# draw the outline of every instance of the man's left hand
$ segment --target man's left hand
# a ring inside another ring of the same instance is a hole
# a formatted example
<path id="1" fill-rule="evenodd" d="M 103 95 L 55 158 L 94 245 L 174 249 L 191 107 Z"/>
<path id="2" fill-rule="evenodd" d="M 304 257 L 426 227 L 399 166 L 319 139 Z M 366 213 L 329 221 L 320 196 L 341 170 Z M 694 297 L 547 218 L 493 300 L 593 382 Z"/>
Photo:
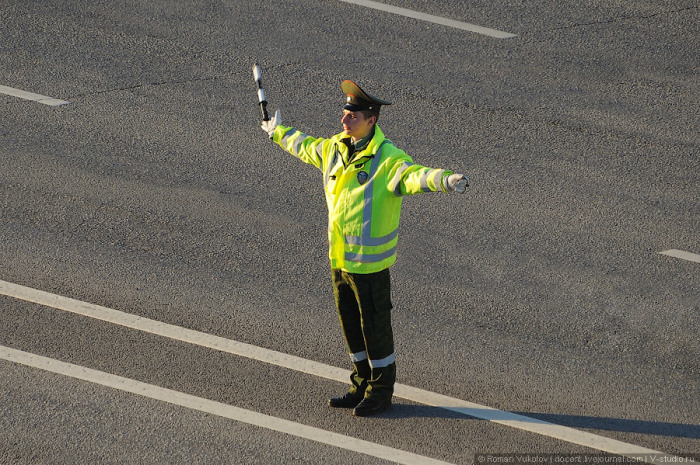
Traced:
<path id="1" fill-rule="evenodd" d="M 469 181 L 466 175 L 460 174 L 452 174 L 448 176 L 446 186 L 448 191 L 460 193 L 464 193 L 469 185 Z"/>

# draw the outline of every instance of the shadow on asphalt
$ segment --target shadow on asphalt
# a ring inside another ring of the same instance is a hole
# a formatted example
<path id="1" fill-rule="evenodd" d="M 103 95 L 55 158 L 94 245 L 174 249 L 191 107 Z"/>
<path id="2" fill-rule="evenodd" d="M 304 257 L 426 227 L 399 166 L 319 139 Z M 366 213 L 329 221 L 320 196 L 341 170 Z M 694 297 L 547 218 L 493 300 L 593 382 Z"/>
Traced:
<path id="1" fill-rule="evenodd" d="M 625 432 L 693 439 L 700 439 L 700 425 L 614 418 L 558 414 L 523 412 L 512 412 L 519 415 L 538 420 L 578 429 L 588 429 Z M 466 418 L 477 420 L 481 419 L 442 408 L 419 405 L 394 403 L 391 408 L 382 414 L 383 417 L 394 418 Z"/>

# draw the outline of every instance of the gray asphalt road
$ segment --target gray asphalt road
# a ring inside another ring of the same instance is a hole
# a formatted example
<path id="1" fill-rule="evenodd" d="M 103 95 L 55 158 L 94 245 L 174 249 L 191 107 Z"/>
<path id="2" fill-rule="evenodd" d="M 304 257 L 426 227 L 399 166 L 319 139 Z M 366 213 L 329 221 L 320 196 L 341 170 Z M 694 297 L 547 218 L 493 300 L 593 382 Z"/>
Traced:
<path id="1" fill-rule="evenodd" d="M 516 39 L 498 39 L 338 1 L 74 1 L 57 2 L 0 0 L 0 85 L 71 101 L 57 108 L 0 93 L 0 280 L 342 368 L 349 367 L 333 307 L 326 251 L 326 214 L 319 173 L 273 146 L 260 129 L 251 65 L 260 62 L 271 110 L 281 108 L 282 120 L 314 136 L 329 136 L 340 130 L 341 80 L 354 79 L 372 93 L 395 102 L 381 114 L 381 129 L 418 163 L 467 173 L 473 182 L 466 196 L 428 194 L 405 199 L 398 261 L 392 271 L 399 383 L 528 416 L 651 449 L 688 456 L 700 452 L 700 263 L 659 254 L 672 248 L 700 255 L 700 33 L 697 1 L 527 2 L 390 1 L 392 5 L 518 34 Z M 341 383 L 0 295 L 0 345 L 448 462 L 472 463 L 477 453 L 597 453 L 590 448 L 400 399 L 379 418 L 360 419 L 326 408 L 325 399 L 346 389 Z M 0 359 L 0 463 L 383 463 L 369 456 Z"/>

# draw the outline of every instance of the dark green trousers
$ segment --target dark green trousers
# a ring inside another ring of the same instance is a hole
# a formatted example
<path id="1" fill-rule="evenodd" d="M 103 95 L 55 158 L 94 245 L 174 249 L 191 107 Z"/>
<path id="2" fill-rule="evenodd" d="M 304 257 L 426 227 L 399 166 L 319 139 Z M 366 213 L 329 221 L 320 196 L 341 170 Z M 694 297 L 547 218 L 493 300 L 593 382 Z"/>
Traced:
<path id="1" fill-rule="evenodd" d="M 394 345 L 391 321 L 390 279 L 389 268 L 376 273 L 366 274 L 349 273 L 338 269 L 332 269 L 333 288 L 340 324 L 353 365 L 350 392 L 382 401 L 390 401 L 392 396 L 396 377 L 396 366 L 394 360 Z"/>

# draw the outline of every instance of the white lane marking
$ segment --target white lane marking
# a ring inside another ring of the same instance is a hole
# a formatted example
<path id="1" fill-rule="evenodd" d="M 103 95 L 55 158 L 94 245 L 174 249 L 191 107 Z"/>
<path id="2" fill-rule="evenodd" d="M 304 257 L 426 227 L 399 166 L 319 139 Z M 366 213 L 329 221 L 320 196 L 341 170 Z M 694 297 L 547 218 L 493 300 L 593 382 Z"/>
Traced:
<path id="1" fill-rule="evenodd" d="M 339 0 L 344 2 L 374 9 L 399 15 L 425 21 L 447 26 L 480 34 L 496 38 L 514 38 L 519 36 L 514 34 L 463 22 L 419 12 L 414 10 L 407 9 L 369 0 Z"/>
<path id="2" fill-rule="evenodd" d="M 664 251 L 658 253 L 661 254 L 690 261 L 693 262 L 700 263 L 700 255 L 680 250 L 676 249 L 671 249 Z"/>
<path id="3" fill-rule="evenodd" d="M 347 384 L 349 371 L 287 354 L 145 318 L 93 304 L 84 302 L 0 280 L 0 294 L 149 333 L 192 344 L 217 350 Z M 632 457 L 639 461 L 654 461 L 656 457 L 668 455 L 665 453 L 537 419 L 400 384 L 395 385 L 395 396 L 434 407 L 442 408 L 518 429 L 527 431 L 605 452 Z"/>
<path id="4" fill-rule="evenodd" d="M 6 347 L 0 345 L 0 358 L 12 362 L 104 386 L 126 392 L 222 417 L 340 448 L 401 464 L 413 465 L 428 464 L 443 465 L 449 463 L 427 457 L 302 424 L 244 409 L 127 378 Z"/>
<path id="5" fill-rule="evenodd" d="M 17 89 L 10 87 L 0 85 L 0 93 L 24 99 L 33 101 L 51 106 L 59 106 L 63 105 L 70 104 L 70 102 L 54 98 Z"/>

